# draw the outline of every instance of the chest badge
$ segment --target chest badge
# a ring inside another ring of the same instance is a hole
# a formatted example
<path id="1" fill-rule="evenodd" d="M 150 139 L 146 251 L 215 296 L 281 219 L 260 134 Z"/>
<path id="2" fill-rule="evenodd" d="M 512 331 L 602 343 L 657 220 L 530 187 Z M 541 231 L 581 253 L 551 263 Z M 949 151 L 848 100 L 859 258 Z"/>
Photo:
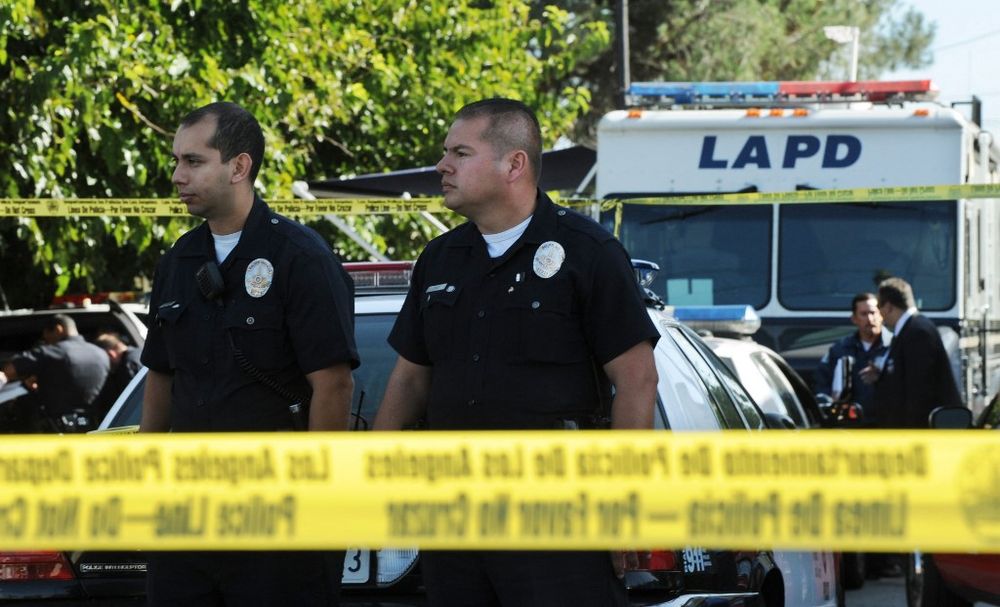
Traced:
<path id="1" fill-rule="evenodd" d="M 533 264 L 533 269 L 536 275 L 545 279 L 550 278 L 558 272 L 562 265 L 565 259 L 565 251 L 560 243 L 553 241 L 548 241 L 541 244 L 534 255 Z"/>
<path id="2" fill-rule="evenodd" d="M 257 258 L 248 265 L 245 275 L 245 285 L 246 291 L 251 297 L 258 298 L 266 294 L 272 283 L 274 272 L 273 265 L 267 259 L 261 258 Z"/>

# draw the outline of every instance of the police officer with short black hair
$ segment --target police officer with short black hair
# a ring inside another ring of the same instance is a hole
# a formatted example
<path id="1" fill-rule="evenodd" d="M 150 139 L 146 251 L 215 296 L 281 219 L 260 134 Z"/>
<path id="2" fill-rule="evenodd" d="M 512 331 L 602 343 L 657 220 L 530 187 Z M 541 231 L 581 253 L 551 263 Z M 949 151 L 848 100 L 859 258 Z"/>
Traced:
<path id="1" fill-rule="evenodd" d="M 328 246 L 314 231 L 271 211 L 252 188 L 264 153 L 264 137 L 252 114 L 233 103 L 213 103 L 187 115 L 173 139 L 174 183 L 190 213 L 207 220 L 180 238 L 160 262 L 155 276 L 151 302 L 152 323 L 141 359 L 148 368 L 140 432 L 214 432 L 291 430 L 300 425 L 316 431 L 347 430 L 353 383 L 351 372 L 359 363 L 353 332 L 353 284 Z M 149 558 L 148 594 L 151 605 L 328 605 L 337 600 L 343 556 L 317 552 L 160 553 Z"/>
<path id="2" fill-rule="evenodd" d="M 436 169 L 441 173 L 445 205 L 471 220 L 428 244 L 414 268 L 412 285 L 388 341 L 399 355 L 373 426 L 377 430 L 399 430 L 424 418 L 431 430 L 542 429 L 611 427 L 617 429 L 652 428 L 657 378 L 652 349 L 659 335 L 647 312 L 624 247 L 602 227 L 584 216 L 554 204 L 537 186 L 541 162 L 541 134 L 535 114 L 521 102 L 491 98 L 468 105 L 458 112 L 444 143 L 444 155 Z M 625 554 L 600 552 L 534 552 L 512 551 L 458 553 L 426 552 L 421 563 L 430 605 L 620 605 L 626 602 L 623 574 Z"/>

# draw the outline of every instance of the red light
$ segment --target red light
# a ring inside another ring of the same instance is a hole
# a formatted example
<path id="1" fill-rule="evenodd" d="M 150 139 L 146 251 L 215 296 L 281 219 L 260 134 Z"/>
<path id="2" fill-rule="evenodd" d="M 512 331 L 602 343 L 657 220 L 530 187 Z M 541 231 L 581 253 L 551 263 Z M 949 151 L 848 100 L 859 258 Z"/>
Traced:
<path id="1" fill-rule="evenodd" d="M 64 580 L 73 580 L 75 576 L 69 563 L 62 552 L 0 552 L 0 581 Z"/>
<path id="2" fill-rule="evenodd" d="M 802 81 L 791 81 L 779 83 L 779 90 L 781 94 L 790 97 L 813 97 L 817 96 L 834 97 L 845 97 L 860 96 L 871 101 L 883 101 L 895 95 L 914 95 L 931 93 L 934 89 L 930 80 L 909 80 L 907 81 L 866 81 L 844 82 Z"/>
<path id="3" fill-rule="evenodd" d="M 375 289 L 381 287 L 408 287 L 414 263 L 406 260 L 401 262 L 358 262 L 344 263 L 343 266 L 353 280 L 356 289 Z"/>
<path id="4" fill-rule="evenodd" d="M 654 550 L 645 552 L 641 551 L 637 552 L 638 560 L 638 566 L 629 569 L 635 571 L 671 571 L 677 569 L 677 558 L 675 553 L 671 551 L 662 551 Z"/>

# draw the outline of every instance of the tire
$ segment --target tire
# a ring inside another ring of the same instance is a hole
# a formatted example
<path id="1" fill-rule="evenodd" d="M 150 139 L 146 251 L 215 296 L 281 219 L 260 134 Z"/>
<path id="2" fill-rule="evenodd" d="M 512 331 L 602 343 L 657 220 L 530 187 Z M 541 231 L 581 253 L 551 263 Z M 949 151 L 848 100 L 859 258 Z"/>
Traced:
<path id="1" fill-rule="evenodd" d="M 971 607 L 972 603 L 960 597 L 946 587 L 930 556 L 917 552 L 908 555 L 905 572 L 907 607 Z"/>
<path id="2" fill-rule="evenodd" d="M 860 552 L 844 552 L 841 558 L 841 566 L 843 587 L 847 590 L 855 590 L 863 587 L 866 579 L 866 563 L 865 554 Z"/>

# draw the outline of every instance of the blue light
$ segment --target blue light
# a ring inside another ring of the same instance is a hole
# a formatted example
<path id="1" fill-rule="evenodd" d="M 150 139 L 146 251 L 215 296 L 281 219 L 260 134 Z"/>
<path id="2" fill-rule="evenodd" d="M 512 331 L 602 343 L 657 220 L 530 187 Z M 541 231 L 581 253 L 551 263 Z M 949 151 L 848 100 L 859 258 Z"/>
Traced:
<path id="1" fill-rule="evenodd" d="M 674 317 L 681 322 L 692 321 L 749 321 L 760 320 L 753 307 L 748 305 L 720 305 L 718 306 L 673 306 Z"/>
<path id="2" fill-rule="evenodd" d="M 707 97 L 773 97 L 779 95 L 781 85 L 777 82 L 717 82 L 715 83 L 694 83 L 694 90 L 699 95 Z"/>
<path id="3" fill-rule="evenodd" d="M 780 92 L 780 82 L 707 82 L 703 83 L 685 82 L 638 82 L 631 85 L 628 92 L 632 95 L 639 96 L 670 97 L 677 103 L 691 103 L 701 99 L 726 99 L 731 98 L 735 99 L 762 98 L 771 99 L 777 97 Z"/>

